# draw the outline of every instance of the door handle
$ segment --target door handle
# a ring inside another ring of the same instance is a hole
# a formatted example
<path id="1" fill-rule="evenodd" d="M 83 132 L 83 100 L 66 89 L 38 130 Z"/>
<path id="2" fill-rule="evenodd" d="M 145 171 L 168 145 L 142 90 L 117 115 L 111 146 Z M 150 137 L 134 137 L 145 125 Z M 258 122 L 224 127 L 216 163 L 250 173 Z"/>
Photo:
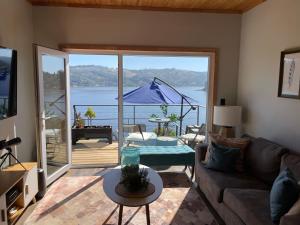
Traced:
<path id="1" fill-rule="evenodd" d="M 49 117 L 41 116 L 39 117 L 43 120 L 47 120 L 55 118 L 59 118 L 58 117 L 57 115 L 52 115 L 54 116 L 47 116 Z"/>

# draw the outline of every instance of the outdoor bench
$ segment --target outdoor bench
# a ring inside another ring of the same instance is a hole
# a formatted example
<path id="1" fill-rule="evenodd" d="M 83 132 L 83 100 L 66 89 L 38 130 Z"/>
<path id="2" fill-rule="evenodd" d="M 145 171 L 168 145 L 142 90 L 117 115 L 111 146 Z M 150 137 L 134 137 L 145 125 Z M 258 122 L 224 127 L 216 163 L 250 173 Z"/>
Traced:
<path id="1" fill-rule="evenodd" d="M 142 164 L 150 167 L 155 166 L 185 166 L 185 170 L 187 167 L 191 167 L 191 180 L 193 177 L 194 173 L 195 155 L 195 151 L 190 147 L 186 145 L 179 145 L 175 146 L 138 146 L 135 148 L 139 151 L 140 157 L 140 164 Z M 122 148 L 126 150 L 126 147 Z"/>

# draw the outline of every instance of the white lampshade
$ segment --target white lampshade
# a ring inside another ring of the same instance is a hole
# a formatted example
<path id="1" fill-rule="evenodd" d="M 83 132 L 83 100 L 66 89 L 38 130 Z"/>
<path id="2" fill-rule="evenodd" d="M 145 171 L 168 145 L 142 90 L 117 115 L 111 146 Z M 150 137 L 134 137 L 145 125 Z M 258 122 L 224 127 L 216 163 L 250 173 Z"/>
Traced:
<path id="1" fill-rule="evenodd" d="M 226 106 L 214 106 L 214 117 L 213 121 L 214 125 L 224 126 L 229 127 L 235 127 L 240 125 L 241 124 L 242 108 L 241 106 L 228 106 L 224 105 Z"/>

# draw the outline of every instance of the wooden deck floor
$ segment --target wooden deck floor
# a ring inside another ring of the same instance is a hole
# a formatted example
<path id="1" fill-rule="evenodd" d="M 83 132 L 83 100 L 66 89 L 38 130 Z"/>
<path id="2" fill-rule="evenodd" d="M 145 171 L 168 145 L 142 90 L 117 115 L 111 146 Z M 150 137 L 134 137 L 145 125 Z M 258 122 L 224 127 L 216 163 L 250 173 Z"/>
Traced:
<path id="1" fill-rule="evenodd" d="M 104 165 L 102 166 L 117 164 L 118 162 L 118 143 L 114 142 L 111 144 L 106 143 L 95 139 L 90 139 L 92 140 L 81 140 L 77 142 L 77 144 L 72 146 L 72 164 L 75 165 Z"/>

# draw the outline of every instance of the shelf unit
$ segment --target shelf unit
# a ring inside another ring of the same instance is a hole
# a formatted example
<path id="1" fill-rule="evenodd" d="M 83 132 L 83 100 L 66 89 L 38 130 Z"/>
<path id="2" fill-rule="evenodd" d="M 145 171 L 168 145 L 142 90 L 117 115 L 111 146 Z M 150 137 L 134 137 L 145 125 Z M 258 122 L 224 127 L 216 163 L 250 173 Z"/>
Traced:
<path id="1" fill-rule="evenodd" d="M 0 187 L 0 204 L 1 216 L 0 225 L 13 225 L 16 221 L 20 215 L 14 214 L 14 218 L 10 218 L 8 215 L 9 209 L 14 206 L 18 206 L 19 207 L 19 211 L 15 213 L 20 214 L 25 208 L 23 196 L 24 177 L 26 172 L 24 171 L 14 171 L 8 172 L 0 171 L 0 180 L 2 185 Z M 14 190 L 12 189 L 16 189 L 20 192 L 19 193 L 11 202 L 8 202 L 8 196 L 11 190 Z"/>
<path id="2" fill-rule="evenodd" d="M 14 225 L 31 201 L 35 201 L 35 196 L 38 191 L 37 168 L 37 163 L 33 162 L 27 163 L 22 163 L 27 170 L 25 171 L 21 166 L 17 164 L 9 167 L 1 171 L 0 172 L 0 225 Z M 18 189 L 18 194 L 8 203 L 8 196 L 11 190 Z M 9 217 L 9 210 L 16 205 L 18 208 L 17 212 L 14 213 L 13 216 Z"/>

